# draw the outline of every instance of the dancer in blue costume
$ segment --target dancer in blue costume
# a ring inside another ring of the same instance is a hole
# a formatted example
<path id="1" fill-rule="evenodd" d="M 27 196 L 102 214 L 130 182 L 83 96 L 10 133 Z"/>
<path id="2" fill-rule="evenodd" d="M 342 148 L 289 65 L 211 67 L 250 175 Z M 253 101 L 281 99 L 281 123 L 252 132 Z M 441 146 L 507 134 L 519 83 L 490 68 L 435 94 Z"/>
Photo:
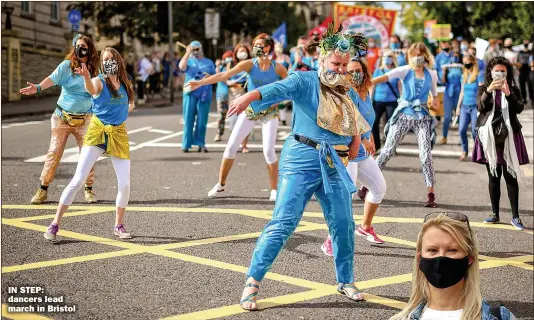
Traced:
<path id="1" fill-rule="evenodd" d="M 212 86 L 206 86 L 195 92 L 189 92 L 184 86 L 183 99 L 184 132 L 183 136 L 182 151 L 187 153 L 193 144 L 198 146 L 198 152 L 207 152 L 205 145 L 205 141 L 208 117 L 212 100 Z M 179 63 L 179 69 L 185 72 L 185 83 L 195 80 L 200 80 L 207 76 L 215 74 L 215 64 L 211 60 L 204 57 L 201 45 L 199 41 L 192 41 L 188 47 L 184 56 Z"/>
<path id="2" fill-rule="evenodd" d="M 432 132 L 433 120 L 428 111 L 437 109 L 437 74 L 432 70 L 433 64 L 433 58 L 429 50 L 421 41 L 413 44 L 408 51 L 409 65 L 396 68 L 372 80 L 374 85 L 388 81 L 395 78 L 401 79 L 403 84 L 402 93 L 398 106 L 385 127 L 386 142 L 377 160 L 380 170 L 384 168 L 387 162 L 394 153 L 397 146 L 402 140 L 405 134 L 413 130 L 417 137 L 422 171 L 428 191 L 428 198 L 424 206 L 434 208 L 436 207 L 434 190 L 435 180 L 431 150 L 432 146 Z M 432 106 L 428 106 L 429 93 L 433 96 Z"/>
<path id="3" fill-rule="evenodd" d="M 354 184 L 367 187 L 369 191 L 365 202 L 363 218 L 361 223 L 356 230 L 354 234 L 364 237 L 370 242 L 377 244 L 383 244 L 384 241 L 377 236 L 371 224 L 374 216 L 386 192 L 386 183 L 382 173 L 373 156 L 376 150 L 371 130 L 361 134 L 361 142 L 356 159 L 351 160 L 347 168 L 350 176 Z M 358 56 L 352 58 L 347 68 L 348 72 L 352 74 L 353 80 L 353 85 L 349 92 L 351 98 L 357 106 L 358 110 L 368 124 L 372 126 L 375 120 L 375 114 L 369 92 L 372 85 L 369 70 L 366 64 Z M 328 256 L 333 256 L 332 241 L 329 235 L 321 247 L 322 251 Z"/>
<path id="4" fill-rule="evenodd" d="M 212 198 L 222 194 L 225 190 L 226 180 L 235 159 L 239 145 L 243 140 L 252 130 L 258 121 L 263 122 L 263 129 L 262 133 L 263 143 L 263 150 L 268 169 L 271 189 L 270 196 L 270 201 L 275 201 L 277 192 L 277 185 L 278 161 L 275 150 L 275 144 L 277 136 L 278 120 L 278 104 L 273 102 L 270 107 L 257 112 L 251 108 L 239 116 L 235 127 L 231 134 L 227 145 L 224 152 L 219 174 L 219 181 L 208 193 L 208 197 Z M 285 79 L 287 75 L 287 70 L 281 65 L 269 60 L 268 55 L 274 50 L 274 42 L 270 36 L 264 33 L 257 36 L 253 41 L 254 48 L 252 53 L 256 58 L 240 62 L 233 68 L 227 71 L 199 81 L 192 81 L 187 85 L 192 91 L 204 85 L 226 80 L 242 71 L 246 71 L 248 75 L 247 91 L 251 91 L 255 89 L 277 81 L 279 79 Z"/>
<path id="5" fill-rule="evenodd" d="M 354 227 L 351 204 L 351 193 L 356 191 L 346 167 L 350 158 L 355 158 L 358 152 L 361 133 L 371 129 L 360 114 L 348 94 L 352 79 L 346 70 L 350 57 L 366 48 L 364 35 L 341 35 L 341 27 L 336 31 L 332 24 L 321 41 L 320 71 L 297 72 L 290 74 L 287 79 L 253 90 L 230 104 L 229 114 L 243 112 L 250 104 L 256 113 L 269 107 L 275 102 L 283 100 L 293 100 L 294 110 L 291 133 L 284 145 L 281 156 L 279 176 L 279 194 L 276 201 L 272 220 L 267 224 L 257 242 L 247 274 L 248 278 L 240 304 L 245 310 L 258 310 L 256 299 L 259 289 L 259 284 L 267 273 L 289 237 L 298 225 L 306 205 L 314 194 L 322 206 L 332 239 L 338 290 L 351 299 L 359 301 L 363 300 L 363 295 L 354 284 L 353 268 L 354 248 Z"/>

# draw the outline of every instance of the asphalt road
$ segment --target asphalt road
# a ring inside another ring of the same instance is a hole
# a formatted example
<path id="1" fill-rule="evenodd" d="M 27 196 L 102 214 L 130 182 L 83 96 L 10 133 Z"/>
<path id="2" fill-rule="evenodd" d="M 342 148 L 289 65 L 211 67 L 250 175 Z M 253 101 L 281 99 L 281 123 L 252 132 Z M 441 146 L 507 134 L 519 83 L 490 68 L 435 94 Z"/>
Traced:
<path id="1" fill-rule="evenodd" d="M 269 201 L 267 172 L 261 149 L 261 129 L 256 129 L 249 142 L 250 154 L 239 154 L 229 178 L 225 197 L 209 200 L 206 193 L 217 181 L 218 170 L 228 133 L 220 143 L 213 143 L 216 117 L 212 114 L 207 136 L 209 153 L 181 153 L 180 148 L 182 133 L 180 107 L 136 110 L 127 122 L 131 144 L 131 198 L 125 222 L 134 239 L 120 242 L 113 234 L 116 180 L 111 161 L 105 158 L 97 162 L 94 190 L 99 201 L 95 206 L 84 203 L 81 191 L 64 219 L 57 246 L 50 244 L 42 236 L 53 215 L 62 191 L 74 174 L 78 154 L 72 137 L 49 192 L 49 201 L 41 206 L 28 205 L 39 184 L 39 178 L 50 137 L 49 116 L 13 119 L 2 122 L 2 307 L 7 307 L 9 296 L 23 296 L 8 292 L 8 287 L 41 286 L 49 296 L 64 296 L 64 303 L 49 304 L 76 306 L 74 313 L 33 313 L 51 319 L 145 319 L 212 318 L 237 319 L 388 319 L 408 302 L 415 242 L 424 216 L 434 210 L 422 207 L 426 193 L 416 154 L 417 145 L 413 134 L 408 135 L 399 149 L 399 155 L 391 159 L 384 172 L 389 189 L 375 220 L 375 229 L 387 242 L 381 246 L 373 246 L 361 237 L 356 239 L 355 272 L 359 287 L 366 293 L 367 302 L 355 303 L 336 293 L 333 260 L 322 253 L 320 247 L 327 233 L 320 207 L 316 201 L 312 200 L 297 231 L 290 239 L 262 285 L 258 313 L 243 312 L 238 305 L 245 279 L 245 275 L 257 237 L 269 219 L 274 203 Z M 480 223 L 490 211 L 486 170 L 480 165 L 456 160 L 459 151 L 457 130 L 453 130 L 449 146 L 436 146 L 434 159 L 437 183 L 437 200 L 440 209 L 459 211 L 468 215 L 481 244 L 481 272 L 483 297 L 492 303 L 502 303 L 520 319 L 533 319 L 533 189 L 532 164 L 523 167 L 523 179 L 520 183 L 520 215 L 527 229 L 521 232 L 510 227 L 511 213 L 503 181 L 501 224 L 489 226 Z M 361 218 L 363 202 L 354 200 L 353 206 L 356 220 Z M 277 145 L 281 146 L 290 129 L 280 126 Z M 532 151 L 532 126 L 527 126 L 525 134 Z M 19 319 L 21 315 L 3 313 L 2 319 Z M 524 115 L 523 122 L 532 122 L 532 111 Z"/>

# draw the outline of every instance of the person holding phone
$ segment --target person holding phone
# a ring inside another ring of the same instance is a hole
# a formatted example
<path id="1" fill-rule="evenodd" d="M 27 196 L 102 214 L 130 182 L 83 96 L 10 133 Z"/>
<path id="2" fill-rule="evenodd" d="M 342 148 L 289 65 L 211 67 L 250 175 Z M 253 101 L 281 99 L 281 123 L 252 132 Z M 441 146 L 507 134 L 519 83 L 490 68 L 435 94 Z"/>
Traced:
<path id="1" fill-rule="evenodd" d="M 207 128 L 208 117 L 212 100 L 212 86 L 208 85 L 195 92 L 187 91 L 184 86 L 183 99 L 184 135 L 183 133 L 182 151 L 187 153 L 193 144 L 198 146 L 198 152 L 209 152 L 205 146 L 205 140 Z M 190 43 L 186 50 L 184 57 L 180 60 L 179 69 L 185 72 L 186 76 L 185 80 L 186 84 L 193 80 L 198 81 L 215 73 L 215 64 L 209 59 L 205 58 L 202 49 L 200 42 L 195 40 Z"/>
<path id="2" fill-rule="evenodd" d="M 519 216 L 519 188 L 518 179 L 521 173 L 519 166 L 530 163 L 521 129 L 522 127 L 517 116 L 523 111 L 524 107 L 519 89 L 515 83 L 512 65 L 505 57 L 495 57 L 489 61 L 486 70 L 485 84 L 479 87 L 477 97 L 477 108 L 480 113 L 477 119 L 477 127 L 478 133 L 472 155 L 472 161 L 486 166 L 489 182 L 489 193 L 493 212 L 483 223 L 496 223 L 500 222 L 499 205 L 501 193 L 500 186 L 501 175 L 505 178 L 512 214 L 511 224 L 518 230 L 522 230 L 524 227 Z"/>

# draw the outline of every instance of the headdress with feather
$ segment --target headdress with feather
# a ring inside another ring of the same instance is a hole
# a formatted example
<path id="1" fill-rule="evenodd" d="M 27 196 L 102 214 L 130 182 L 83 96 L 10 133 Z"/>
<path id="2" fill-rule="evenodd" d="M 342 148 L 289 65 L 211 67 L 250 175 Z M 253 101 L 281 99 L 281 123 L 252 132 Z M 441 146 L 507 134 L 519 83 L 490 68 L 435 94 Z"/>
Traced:
<path id="1" fill-rule="evenodd" d="M 350 53 L 351 57 L 356 56 L 364 56 L 367 50 L 367 42 L 365 36 L 361 33 L 354 33 L 352 32 L 342 33 L 343 26 L 341 24 L 336 32 L 334 27 L 334 23 L 330 23 L 327 30 L 323 35 L 319 45 L 321 50 L 321 55 L 325 55 L 329 52 L 333 51 L 337 51 L 344 54 Z"/>

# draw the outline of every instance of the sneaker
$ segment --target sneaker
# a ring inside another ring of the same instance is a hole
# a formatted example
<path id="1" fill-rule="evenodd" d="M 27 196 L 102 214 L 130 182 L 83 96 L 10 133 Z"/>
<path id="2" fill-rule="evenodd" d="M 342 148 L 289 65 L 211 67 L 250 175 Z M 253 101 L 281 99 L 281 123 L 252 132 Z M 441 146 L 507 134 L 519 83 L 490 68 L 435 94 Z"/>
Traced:
<path id="1" fill-rule="evenodd" d="M 47 198 L 47 191 L 40 188 L 39 188 L 36 193 L 32 198 L 31 200 L 31 204 L 42 204 Z"/>
<path id="2" fill-rule="evenodd" d="M 366 187 L 362 187 L 362 189 L 357 191 L 357 195 L 361 200 L 365 200 L 366 196 L 368 192 L 368 189 Z"/>
<path id="3" fill-rule="evenodd" d="M 56 236 L 59 229 L 58 225 L 56 224 L 50 224 L 48 228 L 47 232 L 44 233 L 44 237 L 48 240 L 52 242 L 56 242 L 57 241 Z"/>
<path id="4" fill-rule="evenodd" d="M 119 224 L 114 227 L 114 234 L 118 236 L 119 236 L 120 239 L 128 239 L 132 238 L 131 234 L 127 232 L 123 224 Z"/>
<path id="5" fill-rule="evenodd" d="M 182 149 L 182 152 L 185 153 L 189 153 L 190 152 L 189 149 Z"/>
<path id="6" fill-rule="evenodd" d="M 270 195 L 270 196 L 269 200 L 272 201 L 276 201 L 277 194 L 277 190 L 271 190 Z"/>
<path id="7" fill-rule="evenodd" d="M 213 198 L 217 196 L 221 193 L 225 191 L 224 185 L 223 187 L 220 183 L 217 183 L 208 193 L 208 197 L 211 198 Z"/>
<path id="8" fill-rule="evenodd" d="M 85 201 L 88 203 L 96 203 L 97 201 L 94 192 L 90 189 L 85 189 L 84 191 L 85 197 Z"/>
<path id="9" fill-rule="evenodd" d="M 435 194 L 433 193 L 429 193 L 428 196 L 428 198 L 424 206 L 427 207 L 432 208 L 436 208 L 437 206 L 436 202 L 435 201 Z"/>
<path id="10" fill-rule="evenodd" d="M 287 124 L 286 120 L 283 120 L 282 123 L 283 126 L 287 126 Z"/>
<path id="11" fill-rule="evenodd" d="M 199 147 L 198 150 L 198 152 L 208 153 L 208 149 L 205 147 Z"/>
<path id="12" fill-rule="evenodd" d="M 490 224 L 494 224 L 499 222 L 499 216 L 495 214 L 493 214 L 491 215 L 483 221 L 483 223 Z"/>
<path id="13" fill-rule="evenodd" d="M 330 236 L 328 236 L 326 240 L 324 242 L 321 247 L 321 249 L 325 255 L 329 256 L 333 256 L 332 241 Z"/>
<path id="14" fill-rule="evenodd" d="M 365 229 L 360 225 L 355 232 L 358 235 L 364 237 L 370 242 L 377 244 L 382 244 L 385 242 L 377 236 L 375 232 L 373 227 L 368 228 L 370 229 Z"/>
<path id="15" fill-rule="evenodd" d="M 216 135 L 213 141 L 216 142 L 218 142 L 222 140 L 221 137 L 221 135 L 220 134 L 216 134 Z"/>
<path id="16" fill-rule="evenodd" d="M 511 223 L 514 227 L 515 229 L 519 230 L 523 230 L 524 228 L 524 227 L 520 219 L 521 218 L 513 218 L 511 222 Z"/>

